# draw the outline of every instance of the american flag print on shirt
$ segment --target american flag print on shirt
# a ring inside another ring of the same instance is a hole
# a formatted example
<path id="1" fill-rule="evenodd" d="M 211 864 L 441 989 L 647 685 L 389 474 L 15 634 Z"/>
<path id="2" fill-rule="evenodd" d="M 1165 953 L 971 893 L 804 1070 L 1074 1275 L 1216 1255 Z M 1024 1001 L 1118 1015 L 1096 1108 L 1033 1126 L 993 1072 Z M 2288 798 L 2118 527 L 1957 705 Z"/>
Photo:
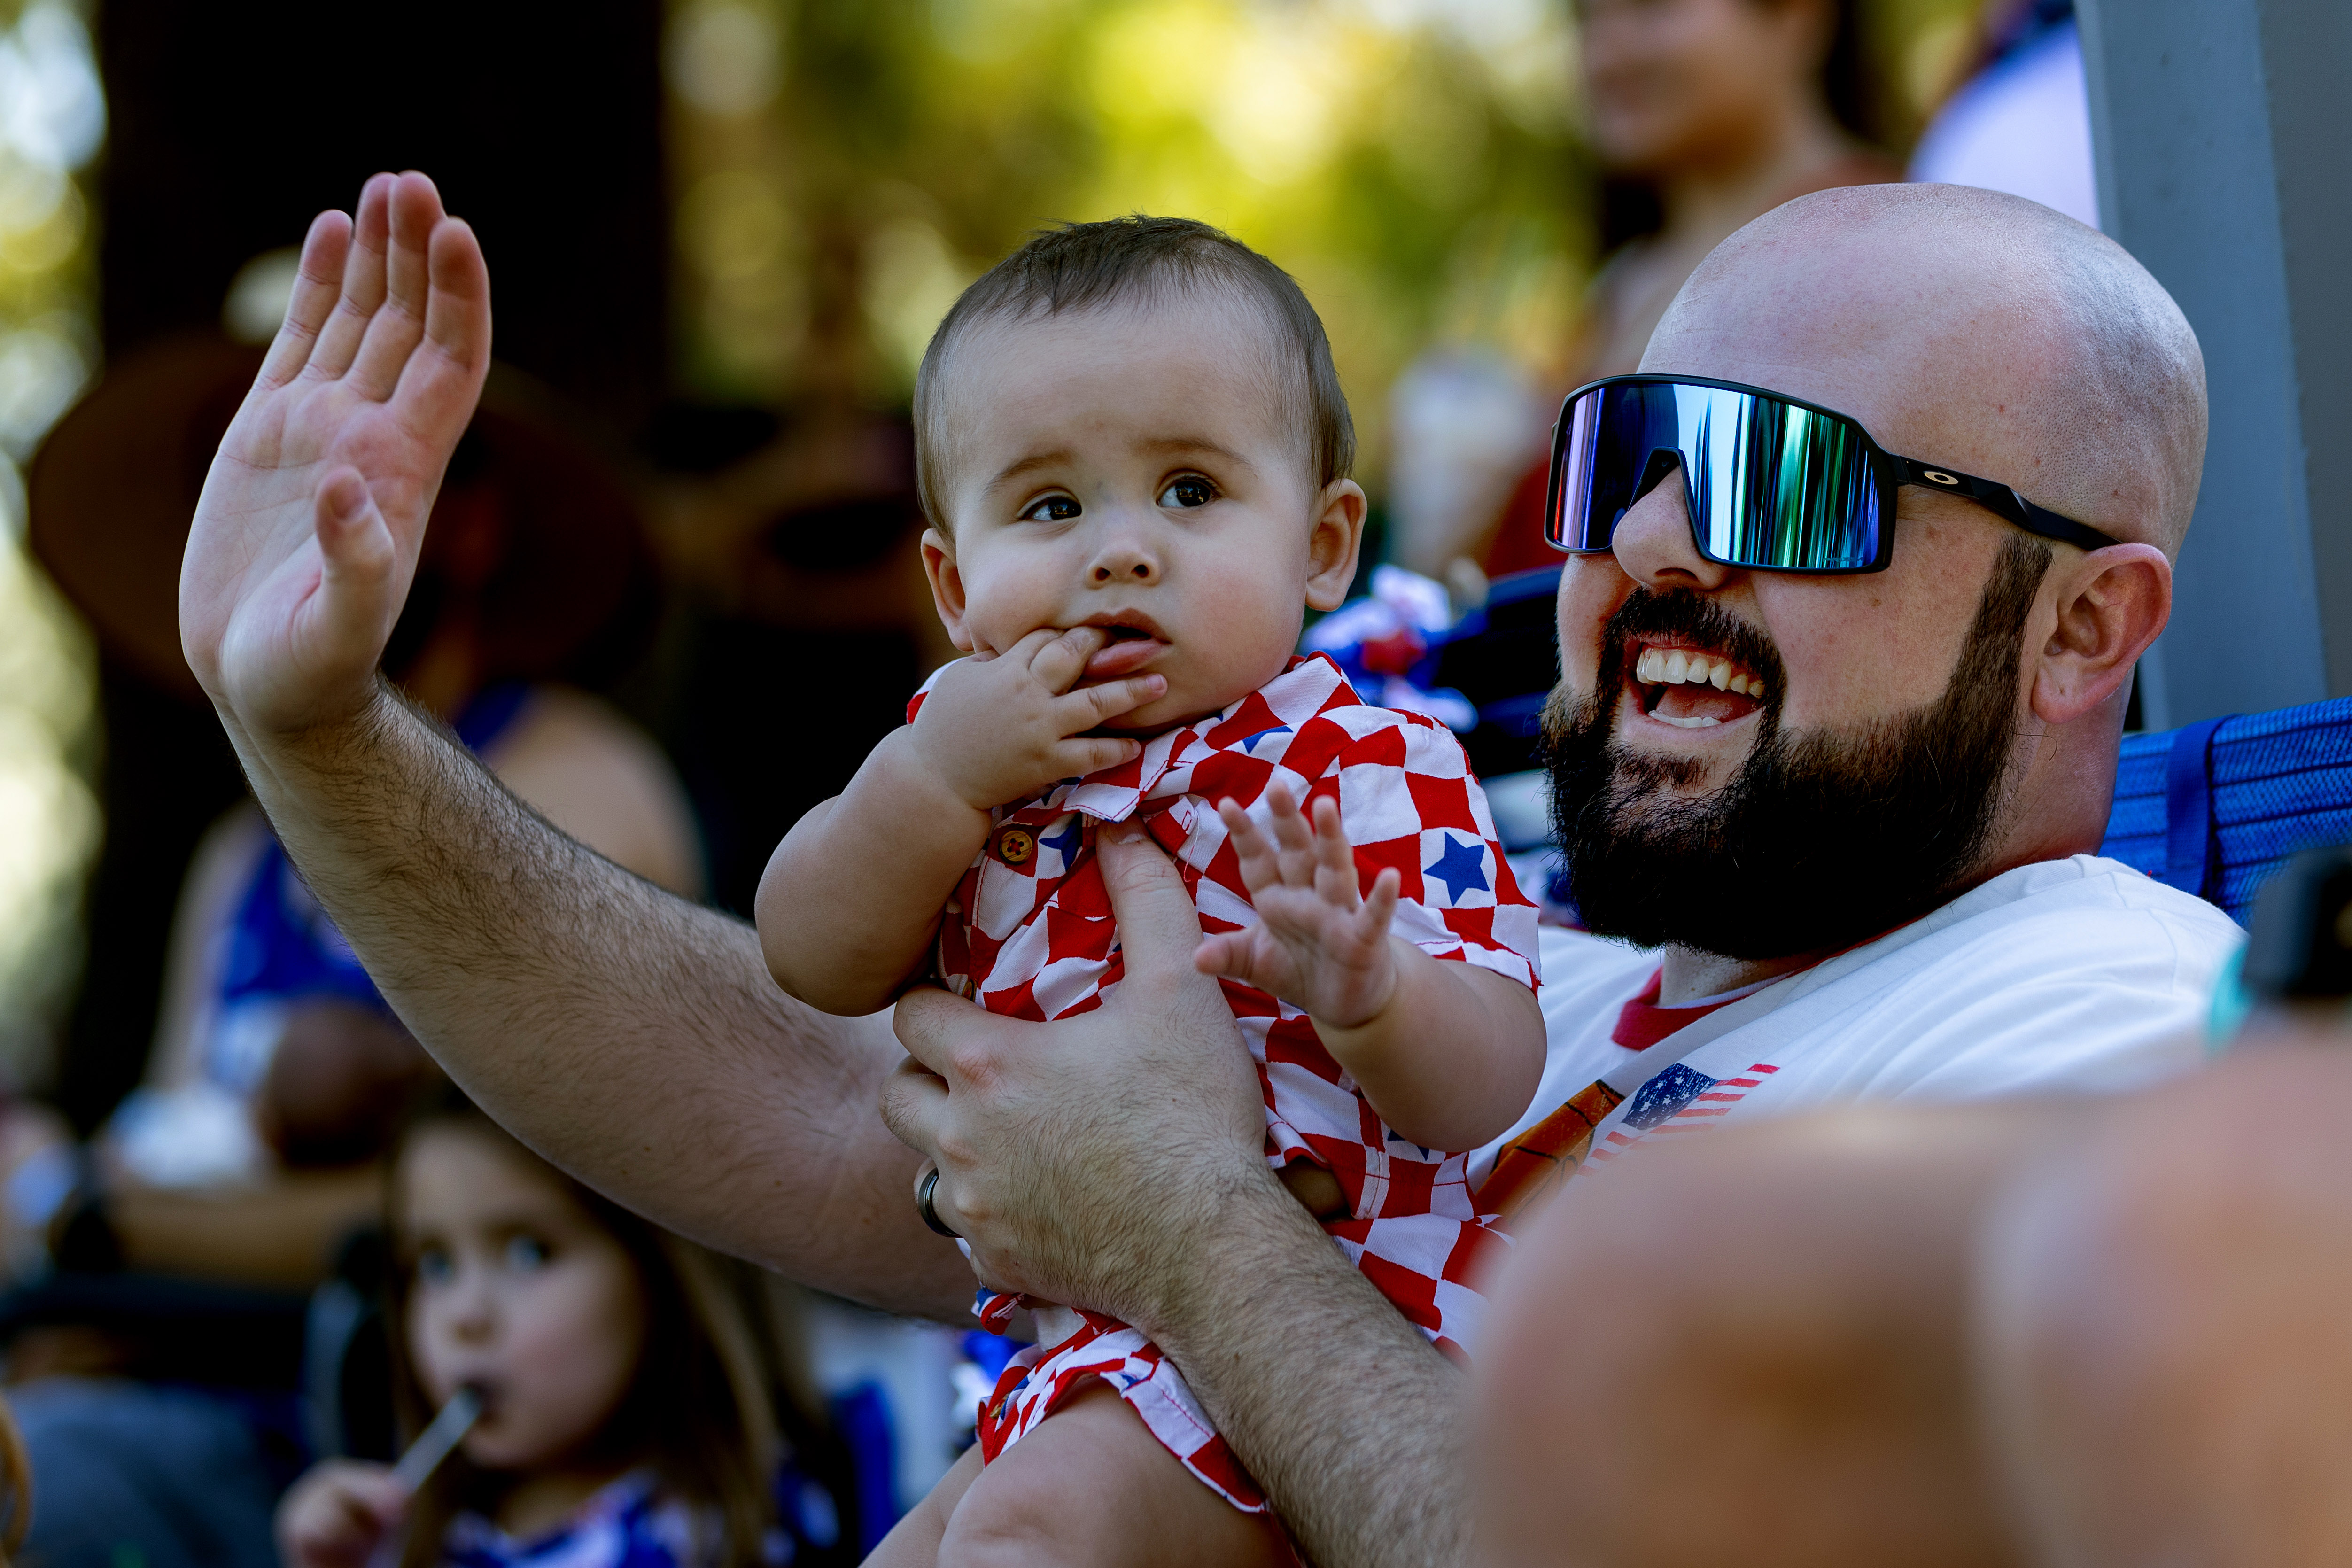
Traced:
<path id="1" fill-rule="evenodd" d="M 1596 1169 L 1621 1155 L 1646 1137 L 1703 1130 L 1728 1113 L 1731 1107 L 1780 1069 L 1773 1064 L 1758 1062 L 1736 1076 L 1718 1080 L 1677 1062 L 1643 1085 L 1624 1119 L 1624 1126 L 1609 1131 L 1591 1151 L 1590 1160 Z"/>
<path id="2" fill-rule="evenodd" d="M 1220 713 L 1150 739 L 1138 758 L 998 812 L 986 844 L 961 880 L 942 923 L 938 968 L 943 984 L 1001 1015 L 1044 1021 L 1098 1008 L 1124 973 L 1119 945 L 1093 846 L 1098 824 L 1139 818 L 1175 860 L 1207 934 L 1240 930 L 1255 918 L 1216 803 L 1230 797 L 1271 831 L 1265 790 L 1279 777 L 1307 812 L 1319 798 L 1335 800 L 1364 887 L 1392 867 L 1402 883 L 1391 931 L 1439 959 L 1479 964 L 1532 987 L 1537 983 L 1538 911 L 1511 877 L 1482 789 L 1453 733 L 1426 717 L 1365 705 L 1330 659 L 1315 655 Z M 1323 1046 L 1304 1012 L 1228 979 L 1221 983 L 1259 1068 L 1272 1165 L 1306 1160 L 1331 1171 L 1349 1203 L 1348 1216 L 1325 1225 L 1349 1258 L 1441 1349 L 1460 1357 L 1473 1342 L 1483 1302 L 1468 1282 L 1478 1255 L 1499 1235 L 1473 1203 L 1463 1152 L 1424 1149 L 1391 1133 Z M 1193 1474 L 1241 1509 L 1262 1510 L 1265 1501 L 1155 1345 L 1118 1320 L 1081 1310 L 1079 1331 L 1058 1344 L 1017 1355 L 982 1411 L 980 1438 L 991 1460 L 1095 1376 L 1111 1384 Z M 1019 1300 L 983 1294 L 977 1309 L 984 1323 L 1002 1331 Z M 911 722 L 929 688 L 908 705 Z"/>

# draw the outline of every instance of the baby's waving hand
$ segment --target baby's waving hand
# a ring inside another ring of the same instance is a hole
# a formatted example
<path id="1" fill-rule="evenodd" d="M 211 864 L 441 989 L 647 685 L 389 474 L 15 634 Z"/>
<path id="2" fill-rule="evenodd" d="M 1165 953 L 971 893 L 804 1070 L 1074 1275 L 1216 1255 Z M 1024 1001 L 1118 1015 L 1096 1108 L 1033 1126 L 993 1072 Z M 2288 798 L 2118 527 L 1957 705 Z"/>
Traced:
<path id="1" fill-rule="evenodd" d="M 1359 873 L 1334 801 L 1315 801 L 1312 826 L 1285 784 L 1276 780 L 1265 792 L 1274 822 L 1272 840 L 1229 798 L 1218 805 L 1259 921 L 1247 930 L 1207 938 L 1196 961 L 1205 972 L 1234 977 L 1304 1009 L 1320 1024 L 1344 1028 L 1360 1027 L 1381 1012 L 1394 993 L 1397 966 L 1389 934 L 1402 884 L 1394 868 L 1382 870 L 1366 899 L 1359 896 Z"/>
<path id="2" fill-rule="evenodd" d="M 1543 1063 L 1544 1022 L 1529 987 L 1469 963 L 1442 962 L 1389 931 L 1401 897 L 1399 873 L 1385 868 L 1362 897 L 1354 856 L 1333 800 L 1316 800 L 1311 824 L 1285 784 L 1276 780 L 1265 792 L 1274 826 L 1271 838 L 1231 799 L 1218 805 L 1258 920 L 1245 930 L 1208 937 L 1195 954 L 1198 968 L 1253 985 L 1307 1012 L 1322 1043 L 1394 1131 L 1427 1148 L 1472 1149 L 1506 1131 L 1533 1094 Z"/>
<path id="3" fill-rule="evenodd" d="M 1029 798 L 1059 780 L 1087 774 L 1133 759 L 1142 749 L 1138 741 L 1085 733 L 1150 701 L 1165 690 L 1164 677 L 1146 675 L 1072 689 L 1110 635 L 1101 627 L 1079 626 L 1062 631 L 1045 627 L 1031 632 L 1002 655 L 979 654 L 943 669 L 913 723 L 914 752 L 939 781 L 969 805 L 982 811 Z"/>

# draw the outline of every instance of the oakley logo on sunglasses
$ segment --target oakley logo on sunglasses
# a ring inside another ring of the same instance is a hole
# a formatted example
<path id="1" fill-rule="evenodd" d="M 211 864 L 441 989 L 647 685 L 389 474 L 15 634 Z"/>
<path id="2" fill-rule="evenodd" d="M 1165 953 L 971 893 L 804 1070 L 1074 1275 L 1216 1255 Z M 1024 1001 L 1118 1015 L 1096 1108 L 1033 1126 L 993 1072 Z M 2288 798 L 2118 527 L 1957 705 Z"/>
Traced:
<path id="1" fill-rule="evenodd" d="M 1940 470 L 1928 469 L 1924 471 L 1922 477 L 1934 483 L 1940 485 L 1958 487 L 1961 481 L 1955 476 Z"/>

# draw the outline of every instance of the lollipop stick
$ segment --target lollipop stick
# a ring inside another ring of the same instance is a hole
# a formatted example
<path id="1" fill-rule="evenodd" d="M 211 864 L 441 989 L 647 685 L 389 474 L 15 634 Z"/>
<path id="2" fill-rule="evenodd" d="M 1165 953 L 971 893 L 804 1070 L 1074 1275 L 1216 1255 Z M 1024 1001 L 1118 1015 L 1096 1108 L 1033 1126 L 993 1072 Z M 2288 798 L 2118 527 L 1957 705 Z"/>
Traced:
<path id="1" fill-rule="evenodd" d="M 461 1387 L 445 1405 L 433 1420 L 398 1460 L 392 1475 L 409 1493 L 416 1490 L 461 1441 L 483 1413 L 480 1394 L 472 1387 Z"/>

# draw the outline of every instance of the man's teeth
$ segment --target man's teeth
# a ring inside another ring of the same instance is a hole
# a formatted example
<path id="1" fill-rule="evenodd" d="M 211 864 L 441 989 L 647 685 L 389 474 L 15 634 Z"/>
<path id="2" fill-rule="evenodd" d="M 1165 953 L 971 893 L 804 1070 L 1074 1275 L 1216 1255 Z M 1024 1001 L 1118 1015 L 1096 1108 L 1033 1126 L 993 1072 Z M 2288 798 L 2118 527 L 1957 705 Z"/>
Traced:
<path id="1" fill-rule="evenodd" d="M 1762 682 L 1725 661 L 1681 648 L 1663 649 L 1652 647 L 1643 648 L 1636 660 L 1636 679 L 1643 683 L 1704 684 L 1760 700 L 1765 694 Z M 1667 721 L 1691 727 L 1715 721 Z"/>

